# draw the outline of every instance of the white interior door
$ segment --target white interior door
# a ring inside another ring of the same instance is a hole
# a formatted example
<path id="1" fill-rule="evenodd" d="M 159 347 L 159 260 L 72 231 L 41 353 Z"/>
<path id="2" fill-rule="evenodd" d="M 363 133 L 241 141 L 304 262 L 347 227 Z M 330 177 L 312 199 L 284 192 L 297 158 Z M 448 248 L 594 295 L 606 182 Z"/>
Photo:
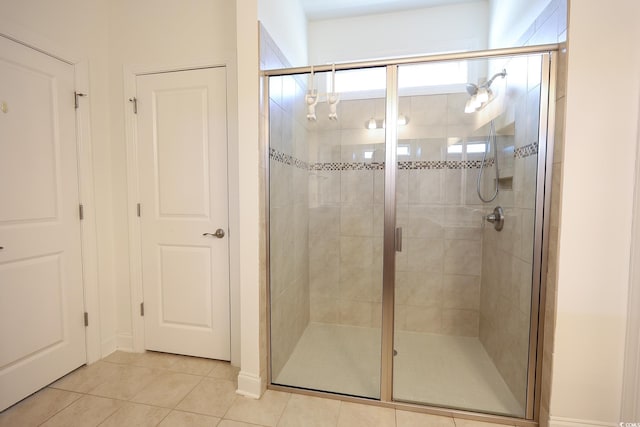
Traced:
<path id="1" fill-rule="evenodd" d="M 0 411 L 85 363 L 86 359 L 80 229 L 78 210 L 78 180 L 77 173 L 74 98 L 74 67 L 4 38 L 0 36 L 0 248 L 0 385 Z"/>
<path id="2" fill-rule="evenodd" d="M 227 159 L 226 98 L 226 68 L 203 69 L 145 75 L 136 77 L 139 168 L 139 182 L 141 198 L 141 215 L 140 219 L 144 300 L 145 349 L 226 360 L 230 358 L 229 284 Z"/>

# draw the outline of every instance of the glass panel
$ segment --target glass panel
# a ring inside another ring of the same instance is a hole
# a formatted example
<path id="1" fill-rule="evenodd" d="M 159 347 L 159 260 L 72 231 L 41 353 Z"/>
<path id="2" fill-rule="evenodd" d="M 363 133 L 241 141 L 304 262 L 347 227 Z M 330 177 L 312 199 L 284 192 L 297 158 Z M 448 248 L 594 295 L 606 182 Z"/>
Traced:
<path id="1" fill-rule="evenodd" d="M 536 55 L 494 60 L 459 61 L 453 69 L 466 70 L 469 83 L 434 85 L 430 77 L 441 78 L 441 64 L 406 65 L 399 68 L 399 113 L 407 124 L 398 127 L 397 224 L 404 229 L 403 251 L 396 256 L 395 313 L 394 400 L 523 417 L 526 403 L 532 276 L 540 99 L 541 57 Z M 500 232 L 486 219 L 499 206 L 504 215 L 504 225 Z M 420 67 L 422 86 L 416 85 L 416 71 Z"/>
<path id="2" fill-rule="evenodd" d="M 312 81 L 309 75 L 271 77 L 269 82 L 270 170 L 269 186 L 270 200 L 270 249 L 271 345 L 272 382 L 276 384 L 372 398 L 380 397 L 380 360 L 384 178 L 384 68 L 381 87 L 378 69 L 345 72 L 349 79 L 342 79 L 339 71 L 336 81 L 348 81 L 356 76 L 361 82 L 372 82 L 370 87 L 359 85 L 357 90 L 341 94 L 332 119 L 328 96 L 333 80 L 330 73 L 318 73 Z"/>

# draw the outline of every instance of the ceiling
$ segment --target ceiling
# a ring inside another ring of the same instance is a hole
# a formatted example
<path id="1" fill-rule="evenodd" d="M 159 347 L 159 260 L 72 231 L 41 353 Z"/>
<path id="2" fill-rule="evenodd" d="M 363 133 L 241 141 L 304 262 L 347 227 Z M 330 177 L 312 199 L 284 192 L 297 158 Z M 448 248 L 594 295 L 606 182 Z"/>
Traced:
<path id="1" fill-rule="evenodd" d="M 455 4 L 459 3 L 484 2 L 488 0 L 299 0 L 306 14 L 308 20 L 313 21 L 313 20 L 334 19 L 344 17 L 394 12 L 422 8 Z"/>

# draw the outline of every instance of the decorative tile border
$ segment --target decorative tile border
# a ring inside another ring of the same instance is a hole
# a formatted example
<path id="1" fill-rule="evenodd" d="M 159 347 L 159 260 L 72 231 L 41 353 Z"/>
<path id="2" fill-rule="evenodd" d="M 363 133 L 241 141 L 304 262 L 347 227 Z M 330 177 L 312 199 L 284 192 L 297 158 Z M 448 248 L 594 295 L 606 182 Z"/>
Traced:
<path id="1" fill-rule="evenodd" d="M 301 160 L 270 147 L 270 159 L 285 164 L 304 170 L 317 171 L 349 171 L 372 170 L 384 170 L 385 162 L 329 162 L 309 163 Z M 482 160 L 474 160 L 456 161 L 398 161 L 398 170 L 439 170 L 448 169 L 452 170 L 473 169 L 478 169 L 482 167 Z M 514 149 L 514 158 L 524 158 L 538 153 L 538 143 L 536 142 L 525 146 Z M 493 166 L 495 162 L 494 158 L 485 159 L 485 166 L 489 167 Z"/>
<path id="2" fill-rule="evenodd" d="M 533 155 L 537 155 L 538 153 L 538 143 L 537 141 L 532 143 L 525 146 L 516 148 L 514 151 L 514 157 L 520 159 L 528 157 Z"/>
<path id="3" fill-rule="evenodd" d="M 296 167 L 300 169 L 309 170 L 310 168 L 309 163 L 305 162 L 290 155 L 279 151 L 273 148 L 270 148 L 270 159 L 281 163 Z"/>
<path id="4" fill-rule="evenodd" d="M 367 170 L 384 170 L 384 162 L 373 162 L 369 163 L 359 162 L 331 162 L 327 163 L 314 163 L 309 165 L 309 170 L 316 171 L 334 171 Z"/>

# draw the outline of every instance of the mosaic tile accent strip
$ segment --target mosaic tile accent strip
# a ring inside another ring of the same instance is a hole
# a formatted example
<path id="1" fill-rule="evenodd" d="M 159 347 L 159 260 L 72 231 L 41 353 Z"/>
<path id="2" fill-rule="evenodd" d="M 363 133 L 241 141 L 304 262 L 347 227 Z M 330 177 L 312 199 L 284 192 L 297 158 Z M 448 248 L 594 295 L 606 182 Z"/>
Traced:
<path id="1" fill-rule="evenodd" d="M 299 169 L 308 170 L 310 169 L 310 165 L 306 162 L 296 158 L 291 155 L 281 152 L 273 148 L 270 148 L 270 159 L 278 162 L 299 168 Z"/>
<path id="2" fill-rule="evenodd" d="M 330 162 L 308 163 L 272 148 L 270 150 L 270 159 L 285 164 L 304 170 L 317 171 L 349 171 L 372 170 L 385 170 L 385 162 Z M 402 161 L 398 162 L 398 170 L 439 170 L 448 169 L 452 170 L 471 169 L 479 169 L 482 165 L 482 160 L 468 160 L 464 161 Z M 494 158 L 485 159 L 485 166 L 489 167 L 493 166 L 495 162 Z M 526 147 L 520 149 L 523 153 Z M 530 147 L 526 153 L 532 150 Z M 527 153 L 525 156 L 532 155 Z M 535 148 L 537 153 L 537 144 Z"/>
<path id="3" fill-rule="evenodd" d="M 533 155 L 537 155 L 538 153 L 538 143 L 537 141 L 527 145 L 526 146 L 520 147 L 514 150 L 514 157 L 520 159 L 528 157 Z"/>
<path id="4" fill-rule="evenodd" d="M 332 162 L 328 163 L 314 163 L 310 165 L 309 169 L 313 171 L 346 171 L 369 170 L 384 170 L 384 162 L 374 162 L 370 163 L 358 162 Z"/>

